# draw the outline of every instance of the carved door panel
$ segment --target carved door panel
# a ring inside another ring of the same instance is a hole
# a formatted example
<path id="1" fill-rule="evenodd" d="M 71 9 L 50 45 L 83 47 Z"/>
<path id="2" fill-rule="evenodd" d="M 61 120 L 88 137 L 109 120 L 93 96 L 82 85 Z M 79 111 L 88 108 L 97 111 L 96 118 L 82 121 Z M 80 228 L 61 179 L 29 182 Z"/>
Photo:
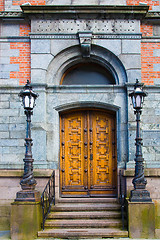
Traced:
<path id="1" fill-rule="evenodd" d="M 60 140 L 61 144 L 60 151 L 60 178 L 61 192 L 62 196 L 116 196 L 116 154 L 115 131 L 115 116 L 102 111 L 83 110 L 81 111 L 72 112 L 61 115 L 61 120 L 60 124 L 61 132 Z"/>
<path id="2" fill-rule="evenodd" d="M 116 181 L 117 177 L 116 166 L 116 153 L 115 130 L 115 117 L 104 112 L 95 111 L 91 112 L 90 121 L 91 128 L 90 129 L 90 140 L 91 138 L 90 147 L 90 184 L 90 195 L 108 195 L 112 196 L 116 195 Z"/>

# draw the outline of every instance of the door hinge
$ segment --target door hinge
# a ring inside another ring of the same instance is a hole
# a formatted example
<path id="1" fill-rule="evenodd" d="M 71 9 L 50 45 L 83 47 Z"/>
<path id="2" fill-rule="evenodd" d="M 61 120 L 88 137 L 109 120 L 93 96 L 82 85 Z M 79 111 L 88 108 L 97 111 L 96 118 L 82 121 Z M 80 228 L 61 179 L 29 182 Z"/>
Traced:
<path id="1" fill-rule="evenodd" d="M 90 154 L 90 160 L 93 160 L 93 154 Z"/>

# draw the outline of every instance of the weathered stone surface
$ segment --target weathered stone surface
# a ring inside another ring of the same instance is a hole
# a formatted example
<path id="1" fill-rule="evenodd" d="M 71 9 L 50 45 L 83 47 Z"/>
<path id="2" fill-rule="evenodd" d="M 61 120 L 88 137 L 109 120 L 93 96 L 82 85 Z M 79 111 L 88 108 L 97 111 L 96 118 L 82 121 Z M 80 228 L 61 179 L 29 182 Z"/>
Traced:
<path id="1" fill-rule="evenodd" d="M 36 19 L 32 20 L 32 33 L 36 33 L 40 34 L 40 33 L 65 34 L 77 34 L 77 32 L 91 31 L 95 34 L 102 34 L 100 33 L 107 34 L 126 34 L 126 32 L 128 36 L 130 33 L 132 38 L 133 34 L 141 33 L 140 32 L 140 27 L 139 20 L 129 20 L 119 19 L 113 20 L 115 19 L 109 19 L 105 20 L 97 19 L 96 20 L 92 19 L 92 21 L 87 19 L 74 19 L 76 20 L 71 19 L 67 19 L 51 20 L 53 19 L 45 20 L 34 20 Z M 67 36 L 62 36 L 59 38 L 67 38 Z M 72 36 L 71 39 L 76 37 L 77 36 Z M 40 37 L 44 39 L 44 35 Z"/>
<path id="2" fill-rule="evenodd" d="M 122 53 L 127 54 L 125 53 L 135 54 L 133 53 L 137 54 L 140 54 L 141 52 L 141 41 L 139 40 L 127 39 L 129 40 L 122 40 Z"/>
<path id="3" fill-rule="evenodd" d="M 153 71 L 157 72 L 157 70 L 158 72 L 160 68 L 160 64 L 156 63 L 154 63 L 153 66 Z"/>
<path id="4" fill-rule="evenodd" d="M 128 200 L 128 223 L 129 237 L 132 238 L 154 238 L 155 236 L 155 210 L 154 203 L 140 203 L 134 202 L 136 203 L 130 202 Z"/>
<path id="5" fill-rule="evenodd" d="M 4 22 L 2 26 L 2 29 L 1 36 L 10 36 L 12 32 L 12 36 L 19 36 L 19 25 L 17 24 L 12 23 L 10 22 L 11 23 Z"/>
<path id="6" fill-rule="evenodd" d="M 123 64 L 126 70 L 136 68 L 136 69 L 140 69 L 141 63 L 141 55 L 135 55 L 134 58 L 132 54 L 122 54 L 124 55 L 120 55 L 119 57 Z"/>
<path id="7" fill-rule="evenodd" d="M 46 158 L 46 141 L 47 135 L 46 137 L 46 132 L 45 130 L 35 129 L 32 132 L 32 136 L 34 144 L 33 147 L 33 158 L 37 160 L 35 161 L 41 162 L 39 161 L 44 161 Z"/>
<path id="8" fill-rule="evenodd" d="M 70 39 L 70 41 L 69 41 L 66 39 L 51 39 L 51 54 L 55 56 L 60 52 L 65 49 L 75 45 L 79 45 L 79 40 L 77 39 Z"/>
<path id="9" fill-rule="evenodd" d="M 6 204 L 1 204 L 0 202 L 0 217 L 1 215 L 0 222 L 0 231 L 10 230 L 10 215 L 11 207 L 9 203 L 7 205 L 7 201 Z"/>
<path id="10" fill-rule="evenodd" d="M 94 39 L 92 40 L 93 44 L 100 45 L 98 46 L 104 47 L 115 54 L 116 56 L 120 55 L 122 50 L 121 47 L 121 40 L 119 39 L 111 39 L 113 40 L 108 39 L 102 40 L 104 39 Z"/>
<path id="11" fill-rule="evenodd" d="M 1 139 L 2 138 L 9 138 L 9 132 L 0 132 Z"/>
<path id="12" fill-rule="evenodd" d="M 47 69 L 49 64 L 53 58 L 54 57 L 50 54 L 32 54 L 31 57 L 31 67 L 34 68 L 43 69 Z"/>
<path id="13" fill-rule="evenodd" d="M 153 56 L 155 57 L 159 57 L 160 55 L 160 49 L 153 49 Z"/>
<path id="14" fill-rule="evenodd" d="M 12 204 L 11 209 L 11 238 L 14 240 L 29 240 L 27 239 L 34 240 L 37 235 L 37 231 L 40 230 L 41 227 L 42 215 L 40 203 L 20 202 L 16 202 Z"/>
<path id="15" fill-rule="evenodd" d="M 32 40 L 31 43 L 31 53 L 40 53 L 38 54 L 42 53 L 46 53 L 44 54 L 50 53 L 50 40 L 42 39 L 44 40 L 38 39 L 34 39 L 36 40 Z"/>
<path id="16" fill-rule="evenodd" d="M 153 25 L 153 35 L 155 36 L 159 36 L 160 34 L 160 26 L 158 25 Z"/>
<path id="17" fill-rule="evenodd" d="M 158 199 L 154 199 L 155 209 L 155 230 L 158 229 L 160 230 L 160 200 Z M 160 238 L 160 233 L 159 235 L 157 230 L 156 234 L 156 238 Z"/>
<path id="18" fill-rule="evenodd" d="M 135 79 L 139 79 L 140 81 L 141 77 L 141 69 L 130 69 L 125 72 L 127 72 L 128 82 L 131 83 L 135 83 Z"/>
<path id="19" fill-rule="evenodd" d="M 35 69 L 31 69 L 31 75 L 32 83 L 35 84 L 44 84 L 45 82 L 45 80 L 46 70 L 42 69 L 37 69 L 39 68 Z"/>

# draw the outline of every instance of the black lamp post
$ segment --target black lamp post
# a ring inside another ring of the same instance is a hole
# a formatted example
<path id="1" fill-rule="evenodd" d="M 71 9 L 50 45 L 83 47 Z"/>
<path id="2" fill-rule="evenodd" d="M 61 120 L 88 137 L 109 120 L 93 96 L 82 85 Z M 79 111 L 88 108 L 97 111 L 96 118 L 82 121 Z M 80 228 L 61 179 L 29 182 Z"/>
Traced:
<path id="1" fill-rule="evenodd" d="M 143 91 L 142 86 L 137 79 L 134 87 L 134 91 L 129 94 L 130 98 L 131 97 L 134 110 L 134 112 L 136 115 L 137 128 L 136 129 L 136 137 L 135 142 L 136 140 L 135 146 L 136 144 L 135 164 L 135 174 L 134 178 L 132 182 L 134 186 L 134 190 L 131 190 L 131 194 L 130 199 L 131 202 L 151 202 L 152 200 L 150 197 L 150 193 L 145 189 L 147 182 L 147 181 L 144 176 L 144 162 L 143 164 L 144 159 L 142 155 L 142 142 L 140 126 L 140 117 L 142 110 L 144 99 L 147 95 L 147 93 Z"/>
<path id="2" fill-rule="evenodd" d="M 34 159 L 32 157 L 32 147 L 31 128 L 31 115 L 33 115 L 33 109 L 35 105 L 35 99 L 39 96 L 32 89 L 32 87 L 29 82 L 29 80 L 27 80 L 27 82 L 23 89 L 19 94 L 19 95 L 22 99 L 23 106 L 25 110 L 24 112 L 25 112 L 27 119 L 27 124 L 26 133 L 25 144 L 26 150 L 25 154 L 25 158 L 23 159 L 24 163 L 24 171 L 23 178 L 20 183 L 22 190 L 23 191 L 17 192 L 16 201 L 33 201 L 37 200 L 38 197 L 39 199 L 39 192 L 35 191 L 36 181 L 34 178 L 33 173 L 33 163 Z"/>

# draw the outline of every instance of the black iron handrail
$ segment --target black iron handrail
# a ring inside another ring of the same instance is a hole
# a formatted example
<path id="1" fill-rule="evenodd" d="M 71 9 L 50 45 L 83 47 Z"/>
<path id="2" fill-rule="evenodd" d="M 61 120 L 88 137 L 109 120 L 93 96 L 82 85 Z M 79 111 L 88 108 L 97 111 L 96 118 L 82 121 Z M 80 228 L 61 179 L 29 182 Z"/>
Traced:
<path id="1" fill-rule="evenodd" d="M 44 225 L 47 217 L 51 209 L 51 205 L 54 204 L 55 206 L 55 171 L 53 171 L 51 176 L 41 196 L 42 213 L 43 217 L 42 227 L 44 231 Z"/>
<path id="2" fill-rule="evenodd" d="M 125 225 L 125 209 L 126 193 L 126 179 L 123 175 L 123 171 L 121 168 L 119 171 L 119 176 L 120 190 L 120 194 L 119 198 L 121 206 L 121 210 L 122 222 L 122 227 L 124 231 Z"/>

